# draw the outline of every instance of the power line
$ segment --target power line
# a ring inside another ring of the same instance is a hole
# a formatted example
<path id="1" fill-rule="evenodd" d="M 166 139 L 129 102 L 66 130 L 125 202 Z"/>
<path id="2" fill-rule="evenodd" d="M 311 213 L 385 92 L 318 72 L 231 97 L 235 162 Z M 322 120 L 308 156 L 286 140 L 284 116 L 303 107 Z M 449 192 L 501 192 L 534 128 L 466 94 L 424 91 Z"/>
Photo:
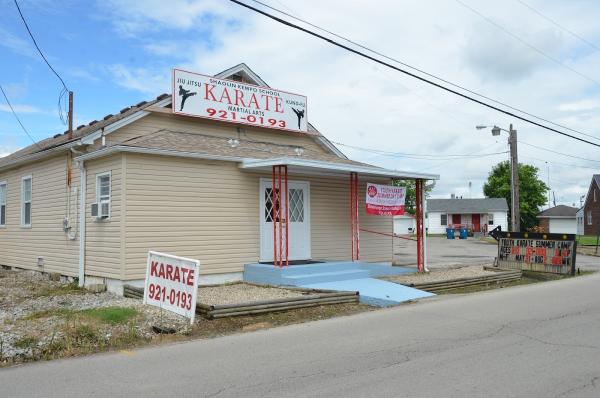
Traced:
<path id="1" fill-rule="evenodd" d="M 545 162 L 562 166 L 578 168 L 589 169 L 598 171 L 600 168 L 598 167 L 591 167 L 574 164 L 565 163 L 561 162 L 547 160 L 525 155 L 518 155 L 522 158 L 526 158 L 533 159 L 539 161 Z"/>
<path id="2" fill-rule="evenodd" d="M 446 159 L 451 160 L 465 158 L 477 158 L 507 153 L 507 151 L 481 154 L 424 154 L 408 153 L 387 151 L 381 150 L 350 145 L 334 141 L 330 141 L 334 144 L 357 150 L 373 153 L 380 155 L 394 157 L 404 157 L 413 159 L 432 160 L 441 160 Z"/>
<path id="3" fill-rule="evenodd" d="M 491 109 L 542 128 L 600 148 L 600 144 L 583 139 L 545 125 L 495 106 L 462 93 L 408 71 L 347 46 L 329 38 L 285 20 L 237 0 L 229 0 L 232 2 L 253 11 L 265 16 L 275 21 L 303 32 L 360 56 L 400 72 L 441 89 Z"/>
<path id="4" fill-rule="evenodd" d="M 536 145 L 521 141 L 517 141 L 521 144 L 532 147 L 549 152 L 569 157 L 587 161 L 600 163 L 600 160 L 591 159 L 568 154 L 561 152 L 542 147 Z"/>
<path id="5" fill-rule="evenodd" d="M 600 47 L 593 43 L 589 41 L 580 35 L 573 31 L 560 24 L 553 19 L 543 14 L 543 13 L 527 3 L 521 0 L 515 0 L 547 21 L 576 38 L 580 40 L 592 48 L 596 51 L 600 51 Z"/>
<path id="6" fill-rule="evenodd" d="M 454 0 L 463 6 L 497 28 L 501 30 L 513 38 L 554 63 L 567 69 L 585 79 L 595 84 L 600 85 L 600 82 L 580 72 L 543 51 L 521 38 L 493 20 L 462 1 L 460 0 Z"/>
<path id="7" fill-rule="evenodd" d="M 413 70 L 462 90 L 497 104 L 508 108 L 534 118 L 572 132 L 598 140 L 600 140 L 600 138 L 552 121 L 547 119 L 525 111 L 467 88 L 413 66 L 365 46 L 348 38 L 335 33 L 310 22 L 278 9 L 258 0 L 251 0 L 255 3 L 259 4 L 264 7 L 274 11 L 310 26 L 354 45 L 379 56 Z"/>
<path id="8" fill-rule="evenodd" d="M 49 62 L 44 54 L 38 45 L 36 40 L 30 29 L 30 28 L 21 10 L 17 0 L 14 0 L 14 3 L 29 35 L 32 40 L 35 47 L 42 58 L 49 68 L 59 80 L 63 87 L 59 93 L 58 102 L 59 116 L 62 123 L 66 125 L 66 121 L 64 115 L 64 111 L 62 105 L 64 99 L 69 90 L 63 79 L 53 67 Z"/>
<path id="9" fill-rule="evenodd" d="M 56 71 L 49 62 L 41 50 L 36 41 L 20 8 L 17 0 L 14 0 L 14 3 L 25 26 L 27 31 L 33 42 L 37 50 L 47 65 L 60 81 L 62 83 L 64 90 L 69 91 L 64 81 L 60 75 Z"/>
<path id="10" fill-rule="evenodd" d="M 0 90 L 4 96 L 5 100 L 9 107 L 12 113 L 18 122 L 20 126 L 22 129 L 30 139 L 40 150 L 42 149 L 39 145 L 32 137 L 28 131 L 24 126 L 20 119 L 14 110 L 2 86 L 0 84 Z"/>

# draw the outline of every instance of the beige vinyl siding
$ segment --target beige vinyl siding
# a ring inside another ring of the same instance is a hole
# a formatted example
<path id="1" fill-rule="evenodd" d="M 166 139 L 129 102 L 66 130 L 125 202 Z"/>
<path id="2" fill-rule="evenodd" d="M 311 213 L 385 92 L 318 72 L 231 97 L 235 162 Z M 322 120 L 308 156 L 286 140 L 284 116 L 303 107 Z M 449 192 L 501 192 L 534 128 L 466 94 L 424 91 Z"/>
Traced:
<path id="1" fill-rule="evenodd" d="M 350 211 L 350 187 L 349 178 L 317 177 L 303 177 L 310 182 L 311 200 L 311 242 L 313 259 L 343 260 L 351 259 Z M 392 261 L 392 237 L 383 235 L 360 231 L 360 259 L 368 262 L 383 261 Z M 367 179 L 359 177 L 359 218 L 360 228 L 382 233 L 392 234 L 392 217 L 373 216 L 365 214 L 365 192 L 367 180 L 370 182 L 386 184 L 388 180 Z M 297 178 L 293 174 L 290 178 Z"/>
<path id="2" fill-rule="evenodd" d="M 238 138 L 237 127 L 230 123 L 226 123 L 197 118 L 170 115 L 158 113 L 152 113 L 140 119 L 111 133 L 106 136 L 106 142 L 107 146 L 124 142 L 131 139 L 150 134 L 162 129 L 179 132 L 209 134 L 209 135 Z M 294 145 L 301 146 L 307 149 L 327 153 L 313 138 L 305 134 L 269 129 L 262 129 L 249 126 L 243 126 L 242 138 L 269 142 L 284 145 Z M 90 149 L 99 149 L 100 139 Z"/>
<path id="3" fill-rule="evenodd" d="M 86 235 L 85 270 L 86 275 L 121 279 L 123 275 L 122 258 L 122 235 L 121 224 L 123 220 L 121 203 L 122 185 L 122 171 L 124 155 L 119 154 L 85 162 L 87 173 L 86 210 Z M 96 183 L 98 174 L 111 172 L 111 192 L 110 219 L 96 221 L 91 216 L 91 205 L 96 202 Z"/>
<path id="4" fill-rule="evenodd" d="M 206 161 L 171 157 L 127 154 L 127 180 L 126 279 L 138 279 L 144 277 L 148 249 L 201 260 L 201 273 L 229 272 L 240 271 L 244 263 L 257 261 L 259 252 L 258 195 L 258 177 L 240 172 L 235 162 Z"/>
<path id="5" fill-rule="evenodd" d="M 244 264 L 258 261 L 260 252 L 259 201 L 260 178 L 271 176 L 241 171 L 236 162 L 198 160 L 155 155 L 127 154 L 126 182 L 127 218 L 125 233 L 126 260 L 125 279 L 139 279 L 144 277 L 148 250 L 155 250 L 201 260 L 201 273 L 206 274 L 242 271 Z M 290 180 L 306 181 L 310 182 L 311 202 L 311 226 L 312 258 L 348 260 L 351 256 L 349 217 L 349 179 L 341 178 L 307 176 L 290 174 Z M 386 236 L 361 234 L 361 257 L 366 261 L 391 261 L 392 239 Z M 379 232 L 392 233 L 391 217 L 365 216 L 364 211 L 364 186 L 360 192 L 361 220 L 365 227 Z M 359 184 L 365 184 L 367 180 L 361 180 Z"/>
<path id="6" fill-rule="evenodd" d="M 67 153 L 19 167 L 0 172 L 0 181 L 7 181 L 6 226 L 0 228 L 0 264 L 8 266 L 47 272 L 54 272 L 69 276 L 76 276 L 78 272 L 78 261 L 79 233 L 78 229 L 79 189 L 79 174 L 77 169 L 73 170 L 72 189 L 68 191 L 66 183 Z M 22 180 L 24 176 L 32 176 L 31 219 L 31 227 L 21 228 L 21 200 Z M 70 240 L 68 234 L 63 231 L 63 221 L 68 213 L 75 240 Z M 43 267 L 38 267 L 38 256 L 43 257 Z M 70 206 L 67 205 L 70 195 Z"/>

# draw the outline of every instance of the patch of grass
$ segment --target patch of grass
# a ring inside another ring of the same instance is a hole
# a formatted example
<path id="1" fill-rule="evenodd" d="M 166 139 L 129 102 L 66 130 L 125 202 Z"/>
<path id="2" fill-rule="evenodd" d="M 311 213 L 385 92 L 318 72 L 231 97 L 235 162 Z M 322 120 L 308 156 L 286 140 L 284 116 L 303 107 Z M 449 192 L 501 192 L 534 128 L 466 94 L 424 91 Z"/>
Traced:
<path id="1" fill-rule="evenodd" d="M 103 322 L 113 324 L 124 324 L 132 318 L 138 315 L 138 311 L 136 309 L 128 307 L 108 307 L 104 308 L 96 308 L 92 309 L 84 310 L 80 312 L 81 314 L 89 317 L 94 318 Z"/>
<path id="2" fill-rule="evenodd" d="M 87 292 L 83 287 L 79 287 L 77 283 L 73 282 L 73 283 L 66 284 L 45 288 L 41 290 L 35 292 L 35 297 L 41 297 L 60 296 L 70 294 L 86 294 Z"/>
<path id="3" fill-rule="evenodd" d="M 579 245 L 590 246 L 595 246 L 597 241 L 597 237 L 592 235 L 578 235 L 576 239 Z"/>
<path id="4" fill-rule="evenodd" d="M 57 309 L 52 309 L 40 311 L 35 312 L 30 314 L 23 318 L 25 320 L 33 320 L 46 318 L 53 317 L 66 317 L 71 316 L 74 312 L 73 310 L 64 308 L 55 308 Z"/>
<path id="5" fill-rule="evenodd" d="M 14 343 L 15 347 L 23 349 L 32 348 L 37 344 L 37 340 L 35 337 L 31 336 L 23 336 Z"/>

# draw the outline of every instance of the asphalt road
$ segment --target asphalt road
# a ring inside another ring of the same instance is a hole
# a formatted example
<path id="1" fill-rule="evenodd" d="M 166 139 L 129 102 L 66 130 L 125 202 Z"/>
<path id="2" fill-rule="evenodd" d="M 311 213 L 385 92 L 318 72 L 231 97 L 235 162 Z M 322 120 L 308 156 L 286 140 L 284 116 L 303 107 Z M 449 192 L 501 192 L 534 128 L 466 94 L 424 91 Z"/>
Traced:
<path id="1" fill-rule="evenodd" d="M 440 268 L 479 264 L 492 264 L 497 254 L 497 245 L 473 239 L 463 240 L 456 239 L 450 240 L 440 237 L 427 237 L 427 255 L 430 268 Z M 401 265 L 416 265 L 416 243 L 412 241 L 400 239 L 395 239 L 394 246 L 394 259 Z M 578 254 L 576 262 L 578 267 L 584 270 L 600 270 L 600 257 L 588 256 Z"/>
<path id="2" fill-rule="evenodd" d="M 218 338 L 147 349 L 35 364 L 0 370 L 0 397 L 171 397 L 304 397 L 308 396 L 353 397 L 599 397 L 600 391 L 600 274 L 571 279 L 497 290 L 463 296 L 445 296 L 393 308 L 322 321 Z"/>

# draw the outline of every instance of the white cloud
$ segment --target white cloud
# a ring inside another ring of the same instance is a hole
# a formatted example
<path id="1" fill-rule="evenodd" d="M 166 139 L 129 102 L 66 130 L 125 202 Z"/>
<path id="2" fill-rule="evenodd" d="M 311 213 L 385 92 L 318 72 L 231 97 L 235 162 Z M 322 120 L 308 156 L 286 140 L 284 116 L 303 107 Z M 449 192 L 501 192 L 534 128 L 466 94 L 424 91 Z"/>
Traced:
<path id="1" fill-rule="evenodd" d="M 169 87 L 168 81 L 170 77 L 169 70 L 152 70 L 145 68 L 129 68 L 121 64 L 115 64 L 107 67 L 108 71 L 112 74 L 116 83 L 120 86 L 154 96 L 154 95 L 168 91 Z"/>
<path id="2" fill-rule="evenodd" d="M 10 32 L 0 27 L 0 46 L 4 47 L 18 54 L 32 58 L 35 58 L 37 55 L 34 48 L 32 46 L 28 41 L 16 36 Z"/>
<path id="3" fill-rule="evenodd" d="M 558 110 L 567 112 L 571 112 L 597 110 L 600 108 L 600 100 L 596 99 L 585 99 L 583 100 L 559 104 L 557 108 Z"/>
<path id="4" fill-rule="evenodd" d="M 134 35 L 148 31 L 155 31 L 159 29 L 187 30 L 193 28 L 198 28 L 201 22 L 208 22 L 204 18 L 211 15 L 224 15 L 228 7 L 226 2 L 215 0 L 196 1 L 192 0 L 173 0 L 169 1 L 155 0 L 147 0 L 142 3 L 134 0 L 109 0 L 100 3 L 101 7 L 109 13 L 116 29 L 121 33 L 127 35 Z"/>
<path id="5" fill-rule="evenodd" d="M 476 124 L 496 124 L 506 127 L 513 122 L 521 140 L 560 151 L 598 159 L 597 148 L 581 144 L 456 97 L 267 19 L 226 1 L 182 1 L 156 2 L 142 7 L 131 2 L 107 2 L 116 29 L 122 33 L 137 34 L 146 50 L 155 57 L 157 65 L 175 65 L 207 74 L 213 74 L 243 61 L 273 87 L 307 95 L 309 120 L 332 140 L 354 145 L 400 152 L 443 155 L 507 151 L 506 136 L 492 137 L 490 133 L 474 130 Z M 600 137 L 600 116 L 585 107 L 597 103 L 599 90 L 592 83 L 546 59 L 482 20 L 454 2 L 439 1 L 434 4 L 403 1 L 382 1 L 374 8 L 369 2 L 340 0 L 295 2 L 280 0 L 272 4 L 391 56 L 517 107 Z M 582 50 L 582 44 L 518 5 L 488 0 L 477 2 L 477 8 L 540 49 L 600 81 L 600 54 Z M 472 196 L 482 196 L 481 188 L 492 165 L 508 158 L 505 154 L 450 162 L 383 157 L 371 153 L 341 148 L 353 158 L 392 168 L 441 173 L 441 179 L 434 190 L 437 196 L 448 196 L 453 192 L 468 195 L 468 181 L 473 183 Z M 152 95 L 170 90 L 170 76 L 166 67 L 127 68 L 123 65 L 113 65 L 110 69 L 120 85 Z M 532 5 L 591 38 L 600 36 L 600 5 L 586 7 L 585 16 L 580 9 L 560 3 L 537 0 Z M 574 201 L 579 196 L 579 186 L 584 192 L 594 170 L 556 164 L 550 164 L 551 188 L 567 201 Z M 543 177 L 547 174 L 545 160 L 593 167 L 598 165 L 520 146 L 520 160 L 538 166 Z M 142 32 L 159 32 L 166 29 L 172 33 L 166 39 L 144 40 Z"/>
<path id="6" fill-rule="evenodd" d="M 31 105 L 23 104 L 12 104 L 12 107 L 17 114 L 24 113 L 30 114 L 41 113 L 47 113 L 39 108 Z M 10 107 L 6 104 L 0 104 L 0 112 L 11 112 L 11 111 Z"/>

